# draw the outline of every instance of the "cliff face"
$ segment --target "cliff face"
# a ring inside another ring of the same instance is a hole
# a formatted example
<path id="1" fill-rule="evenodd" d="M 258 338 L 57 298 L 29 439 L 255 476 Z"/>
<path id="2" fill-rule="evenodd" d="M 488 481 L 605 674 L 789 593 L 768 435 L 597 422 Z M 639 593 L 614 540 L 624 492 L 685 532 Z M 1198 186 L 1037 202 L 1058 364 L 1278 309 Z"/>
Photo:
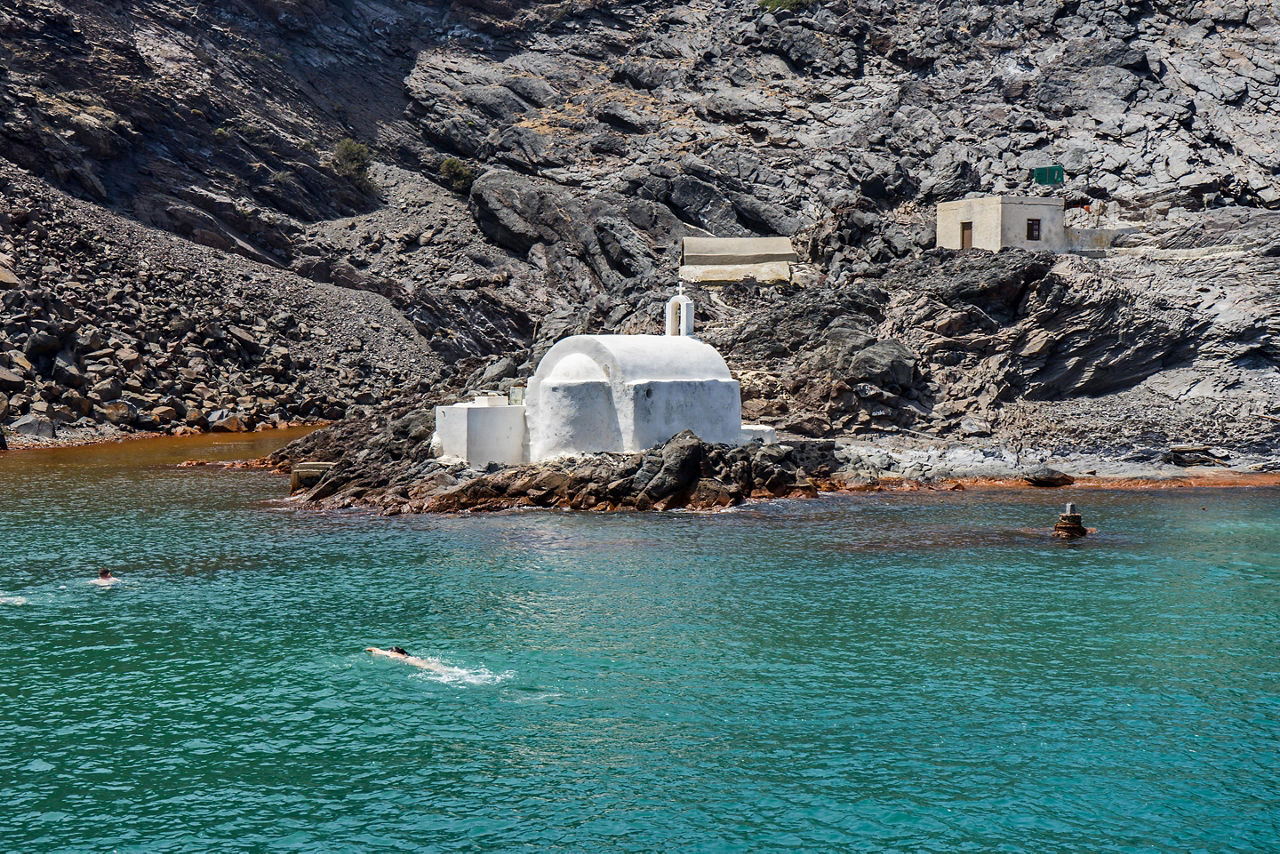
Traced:
<path id="1" fill-rule="evenodd" d="M 342 136 L 377 136 L 379 127 L 391 125 L 405 104 L 400 81 L 412 62 L 415 21 L 430 14 L 430 8 L 410 2 L 394 6 L 268 0 L 210 4 L 155 2 L 123 4 L 90 1 L 73 3 L 17 2 L 0 11 L 0 50 L 5 66 L 0 86 L 0 107 L 5 115 L 0 154 L 58 185 L 143 221 L 217 248 L 277 262 L 289 259 L 298 224 L 371 209 L 377 201 L 324 164 L 322 155 Z"/>
<path id="2" fill-rule="evenodd" d="M 211 260 L 239 255 L 326 286 L 381 293 L 440 361 L 418 370 L 439 394 L 518 381 L 557 338 L 576 331 L 655 331 L 658 305 L 673 281 L 679 238 L 691 233 L 788 235 L 813 263 L 794 288 L 731 287 L 698 295 L 701 331 L 742 373 L 747 415 L 811 437 L 895 428 L 978 438 L 989 432 L 1081 442 L 1099 428 L 1131 446 L 1183 437 L 1266 445 L 1275 441 L 1276 372 L 1280 269 L 1280 11 L 1273 3 L 1052 1 L 1013 4 L 843 0 L 769 12 L 752 0 L 578 4 L 244 0 L 225 4 L 15 2 L 0 12 L 0 155 L 58 188 L 212 249 Z M 1078 224 L 1129 222 L 1145 230 L 1103 259 L 933 251 L 932 205 L 971 191 L 1030 193 L 1029 168 L 1054 163 L 1066 166 L 1065 197 Z M 369 180 L 335 165 L 331 152 L 347 136 L 373 148 Z M 11 350 L 26 347 L 26 332 L 11 312 L 6 318 Z M 28 283 L 42 274 L 19 254 L 17 276 Z M 34 245 L 10 223 L 9 247 Z M 38 365 L 20 396 L 34 399 Z"/>

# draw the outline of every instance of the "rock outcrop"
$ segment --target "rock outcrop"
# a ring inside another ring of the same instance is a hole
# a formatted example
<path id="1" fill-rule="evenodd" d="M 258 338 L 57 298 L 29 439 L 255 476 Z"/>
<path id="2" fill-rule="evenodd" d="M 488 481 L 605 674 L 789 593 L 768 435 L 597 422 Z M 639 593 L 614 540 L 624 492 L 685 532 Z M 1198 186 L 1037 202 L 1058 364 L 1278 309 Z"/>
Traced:
<path id="1" fill-rule="evenodd" d="M 523 507 L 554 507 L 584 510 L 711 510 L 739 505 L 750 498 L 816 497 L 819 485 L 829 482 L 841 465 L 832 442 L 801 441 L 796 444 L 740 447 L 706 444 L 688 430 L 660 446 L 635 454 L 593 454 L 526 465 L 475 469 L 458 460 L 432 457 L 429 449 L 430 415 L 409 412 L 371 429 L 333 428 L 317 432 L 273 455 L 270 462 L 283 470 L 302 460 L 333 463 L 320 480 L 303 494 L 306 501 L 322 508 L 366 507 L 388 514 L 428 512 L 494 511 Z M 351 447 L 360 447 L 363 453 L 351 454 Z"/>

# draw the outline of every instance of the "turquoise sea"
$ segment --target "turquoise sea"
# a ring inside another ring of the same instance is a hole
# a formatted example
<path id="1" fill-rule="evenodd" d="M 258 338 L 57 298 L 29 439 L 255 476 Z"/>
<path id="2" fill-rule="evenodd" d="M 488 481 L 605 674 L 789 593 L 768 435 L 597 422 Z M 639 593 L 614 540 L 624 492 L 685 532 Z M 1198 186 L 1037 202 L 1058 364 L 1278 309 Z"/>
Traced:
<path id="1" fill-rule="evenodd" d="M 7 851 L 1103 851 L 1254 852 L 1280 849 L 1280 489 L 982 491 L 872 494 L 756 505 L 719 515 L 590 515 L 542 511 L 459 518 L 378 518 L 358 513 L 314 514 L 281 500 L 287 481 L 265 472 L 174 465 L 185 458 L 255 457 L 280 440 L 279 436 L 0 453 L 0 849 Z M 1071 545 L 1044 536 L 1066 500 L 1077 501 L 1098 536 Z M 438 674 L 371 657 L 362 648 L 397 644 L 447 666 Z M 89 583 L 100 565 L 122 578 L 108 589 Z"/>

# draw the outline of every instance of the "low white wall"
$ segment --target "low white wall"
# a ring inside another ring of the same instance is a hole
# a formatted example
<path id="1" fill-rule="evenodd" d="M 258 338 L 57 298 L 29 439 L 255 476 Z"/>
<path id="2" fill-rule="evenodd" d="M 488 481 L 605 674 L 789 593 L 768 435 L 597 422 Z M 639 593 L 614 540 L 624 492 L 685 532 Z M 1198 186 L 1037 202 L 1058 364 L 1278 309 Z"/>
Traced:
<path id="1" fill-rule="evenodd" d="M 713 284 L 753 280 L 759 283 L 767 283 L 790 280 L 792 265 L 788 262 L 768 262 L 756 264 L 705 265 L 681 265 L 678 270 L 678 277 L 684 282 Z"/>
<path id="2" fill-rule="evenodd" d="M 436 437 L 443 455 L 465 459 L 469 464 L 482 466 L 494 462 L 505 464 L 517 464 L 526 461 L 525 435 L 525 406 L 459 404 L 450 406 L 441 406 L 436 408 Z"/>
<path id="3" fill-rule="evenodd" d="M 777 442 L 777 433 L 775 428 L 766 425 L 750 424 L 743 424 L 738 444 L 746 445 L 754 441 L 758 440 L 765 444 L 773 444 Z"/>
<path id="4" fill-rule="evenodd" d="M 467 454 L 467 407 L 458 405 L 436 407 L 436 423 L 434 441 L 439 446 L 441 455 L 465 459 Z"/>

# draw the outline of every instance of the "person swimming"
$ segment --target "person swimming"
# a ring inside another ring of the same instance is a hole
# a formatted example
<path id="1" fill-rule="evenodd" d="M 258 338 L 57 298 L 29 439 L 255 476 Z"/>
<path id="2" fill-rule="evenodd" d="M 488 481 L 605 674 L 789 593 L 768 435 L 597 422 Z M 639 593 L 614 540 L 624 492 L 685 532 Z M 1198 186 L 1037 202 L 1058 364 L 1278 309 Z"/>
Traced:
<path id="1" fill-rule="evenodd" d="M 393 646 L 387 649 L 372 647 L 365 648 L 366 651 L 375 655 L 399 660 L 411 665 L 425 670 L 429 670 L 439 674 L 447 674 L 452 670 L 437 661 L 431 661 L 412 655 L 401 646 Z"/>
<path id="2" fill-rule="evenodd" d="M 91 583 L 101 586 L 108 586 L 116 583 L 121 580 L 113 575 L 109 569 L 103 568 L 99 570 L 97 579 L 91 580 Z"/>

